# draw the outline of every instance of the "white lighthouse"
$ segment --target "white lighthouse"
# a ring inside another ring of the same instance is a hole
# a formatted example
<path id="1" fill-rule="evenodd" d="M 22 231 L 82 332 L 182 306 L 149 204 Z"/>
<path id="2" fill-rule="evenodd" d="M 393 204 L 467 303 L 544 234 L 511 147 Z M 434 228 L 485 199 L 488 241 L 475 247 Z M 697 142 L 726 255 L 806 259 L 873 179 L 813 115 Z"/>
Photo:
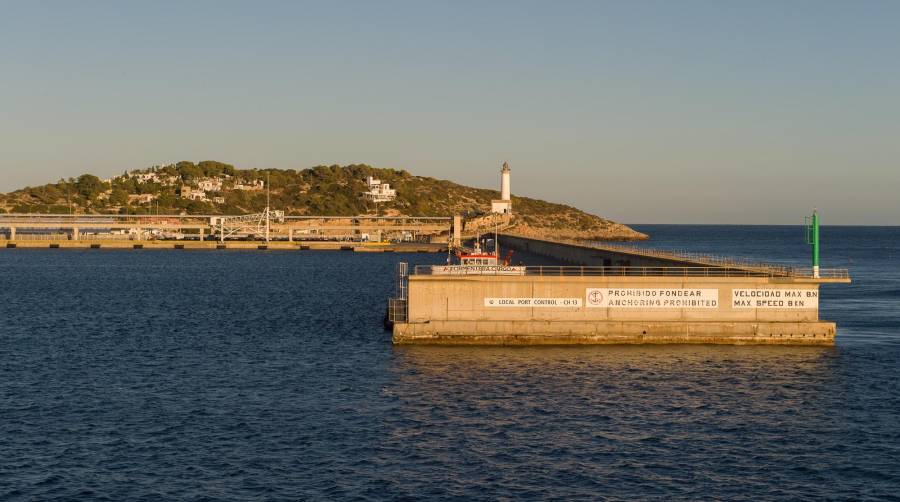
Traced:
<path id="1" fill-rule="evenodd" d="M 500 190 L 501 198 L 498 200 L 492 200 L 492 213 L 505 214 L 509 214 L 512 212 L 512 208 L 510 186 L 510 169 L 507 162 L 504 162 L 501 171 Z"/>

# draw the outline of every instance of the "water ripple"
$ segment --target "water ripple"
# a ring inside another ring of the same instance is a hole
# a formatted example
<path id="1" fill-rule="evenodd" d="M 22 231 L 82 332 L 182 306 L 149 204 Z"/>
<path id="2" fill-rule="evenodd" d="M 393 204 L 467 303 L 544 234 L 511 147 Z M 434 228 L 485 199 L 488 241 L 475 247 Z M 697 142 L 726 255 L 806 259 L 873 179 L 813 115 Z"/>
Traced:
<path id="1" fill-rule="evenodd" d="M 435 257 L 338 253 L 233 253 L 0 251 L 0 273 L 9 278 L 0 295 L 0 500 L 296 500 L 300 499 L 421 500 L 847 499 L 896 498 L 900 452 L 900 311 L 894 294 L 900 283 L 888 258 L 863 249 L 838 251 L 853 257 L 858 275 L 852 289 L 831 289 L 823 297 L 823 317 L 839 320 L 839 344 L 833 348 L 680 346 L 495 348 L 393 347 L 379 326 L 384 298 L 391 294 L 393 262 L 402 259 L 423 263 Z M 892 257 L 891 245 L 873 243 Z"/>

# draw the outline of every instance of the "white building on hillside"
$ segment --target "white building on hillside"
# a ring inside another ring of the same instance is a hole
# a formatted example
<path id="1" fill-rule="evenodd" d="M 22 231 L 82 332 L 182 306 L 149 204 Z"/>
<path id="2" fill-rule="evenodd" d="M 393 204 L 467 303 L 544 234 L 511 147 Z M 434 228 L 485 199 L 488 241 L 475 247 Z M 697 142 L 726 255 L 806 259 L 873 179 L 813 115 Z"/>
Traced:
<path id="1" fill-rule="evenodd" d="M 239 190 L 251 191 L 262 190 L 265 186 L 265 182 L 262 180 L 253 180 L 255 181 L 245 183 L 239 182 L 234 185 L 234 189 Z"/>
<path id="2" fill-rule="evenodd" d="M 362 193 L 364 199 L 377 203 L 382 202 L 388 202 L 394 200 L 396 197 L 396 190 L 391 188 L 389 184 L 380 182 L 382 181 L 369 176 L 367 180 L 368 191 Z"/>
<path id="3" fill-rule="evenodd" d="M 158 182 L 159 178 L 158 174 L 154 172 L 147 173 L 133 173 L 129 176 L 140 182 Z"/>
<path id="4" fill-rule="evenodd" d="M 221 179 L 213 178 L 205 178 L 198 182 L 199 190 L 210 191 L 221 191 L 223 184 Z"/>
<path id="5" fill-rule="evenodd" d="M 185 185 L 180 188 L 180 197 L 186 199 L 190 200 L 209 201 L 204 190 L 194 189 L 189 186 Z"/>

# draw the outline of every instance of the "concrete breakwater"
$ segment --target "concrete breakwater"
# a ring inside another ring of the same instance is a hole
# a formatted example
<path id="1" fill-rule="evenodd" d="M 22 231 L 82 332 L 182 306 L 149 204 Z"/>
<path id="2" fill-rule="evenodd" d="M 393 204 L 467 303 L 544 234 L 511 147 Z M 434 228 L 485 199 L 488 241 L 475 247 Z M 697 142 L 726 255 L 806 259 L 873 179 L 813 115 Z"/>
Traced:
<path id="1" fill-rule="evenodd" d="M 688 256 L 650 248 L 628 247 L 615 244 L 555 241 L 530 238 L 520 236 L 500 234 L 499 239 L 501 246 L 534 255 L 547 258 L 555 263 L 584 266 L 629 267 L 710 267 L 723 268 L 738 271 L 750 268 L 771 270 L 780 269 L 784 271 L 785 267 L 768 264 L 754 264 L 736 260 L 706 255 L 694 255 Z"/>
<path id="2" fill-rule="evenodd" d="M 851 282 L 847 270 L 823 270 L 819 278 L 800 270 L 774 266 L 709 265 L 680 258 L 620 251 L 506 236 L 500 242 L 508 247 L 583 266 L 527 266 L 521 275 L 497 274 L 470 275 L 432 274 L 430 267 L 418 267 L 399 277 L 401 297 L 391 303 L 396 314 L 392 340 L 398 344 L 486 344 L 490 345 L 668 343 L 831 345 L 836 334 L 836 323 L 819 319 L 819 288 L 822 284 Z"/>
<path id="3" fill-rule="evenodd" d="M 447 252 L 447 244 L 423 243 L 369 243 L 330 241 L 252 241 L 227 241 L 223 243 L 215 241 L 179 240 L 113 240 L 105 239 L 57 240 L 0 240 L 0 249 L 96 249 L 119 250 L 133 249 L 148 250 L 178 249 L 191 250 L 220 250 L 224 249 L 237 250 L 297 250 L 348 251 L 374 253 L 393 252 L 406 253 L 415 252 L 430 253 Z"/>

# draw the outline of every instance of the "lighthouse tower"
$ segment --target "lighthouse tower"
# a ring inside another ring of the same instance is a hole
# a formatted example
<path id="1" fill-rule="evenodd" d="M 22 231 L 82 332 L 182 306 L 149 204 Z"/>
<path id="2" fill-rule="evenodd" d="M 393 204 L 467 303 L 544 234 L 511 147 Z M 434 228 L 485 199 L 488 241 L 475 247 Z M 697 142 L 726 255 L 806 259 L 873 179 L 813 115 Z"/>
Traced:
<path id="1" fill-rule="evenodd" d="M 508 214 L 512 213 L 512 208 L 510 186 L 510 169 L 507 162 L 504 162 L 501 171 L 501 179 L 500 188 L 501 198 L 498 200 L 492 200 L 492 213 L 504 214 Z"/>

